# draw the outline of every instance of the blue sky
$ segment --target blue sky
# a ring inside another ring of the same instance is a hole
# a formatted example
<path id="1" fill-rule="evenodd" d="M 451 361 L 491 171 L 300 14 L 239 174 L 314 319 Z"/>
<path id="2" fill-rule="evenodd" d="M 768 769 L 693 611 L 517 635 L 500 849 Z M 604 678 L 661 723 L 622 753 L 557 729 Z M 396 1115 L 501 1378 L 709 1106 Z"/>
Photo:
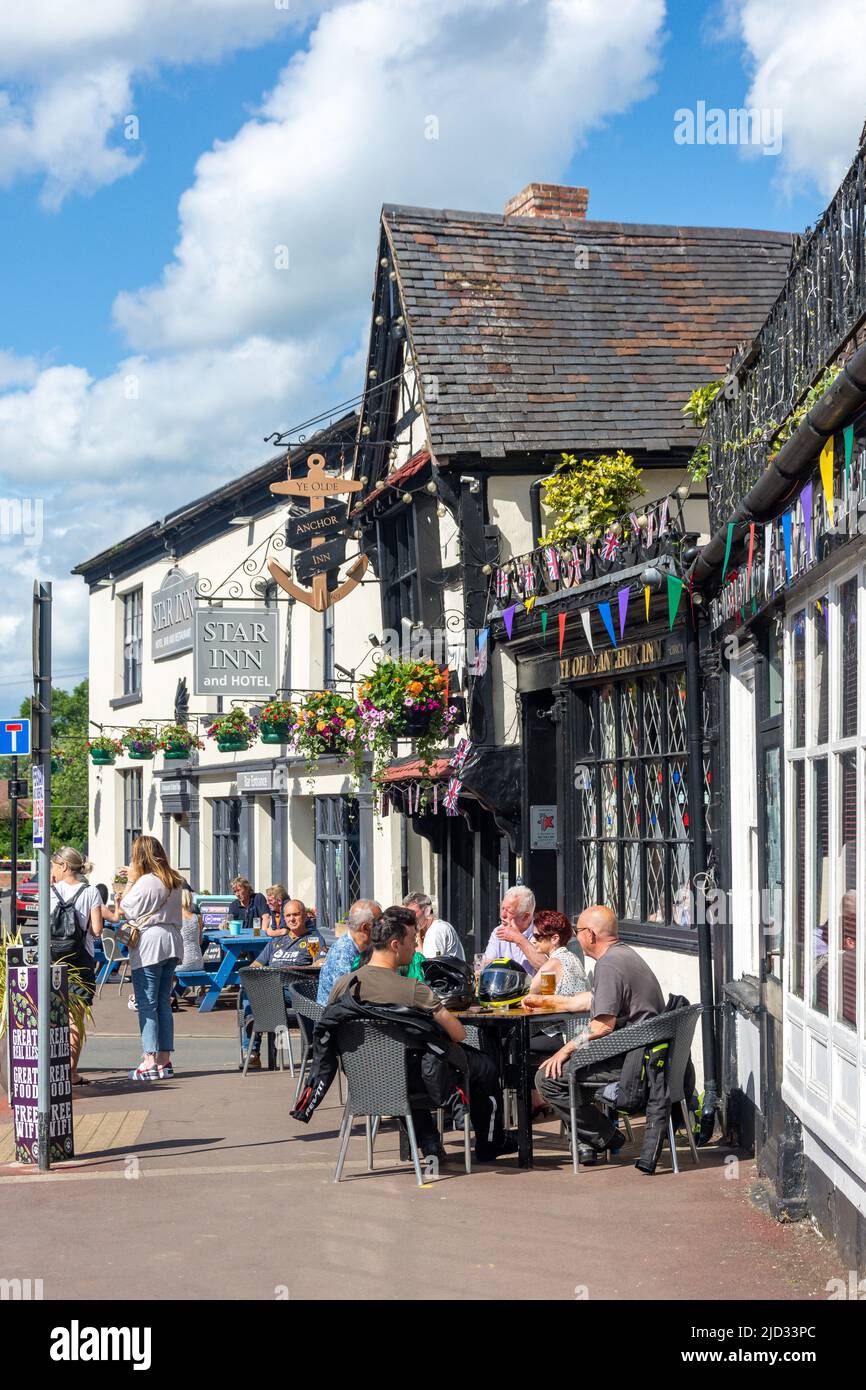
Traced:
<path id="1" fill-rule="evenodd" d="M 87 595 L 72 565 L 266 457 L 262 437 L 359 391 L 380 205 L 386 201 L 497 211 L 530 180 L 587 185 L 593 219 L 801 230 L 820 213 L 854 153 L 866 106 L 866 89 L 849 36 L 866 30 L 866 0 L 743 0 L 436 0 L 183 0 L 31 1 L 0 10 L 0 496 L 41 499 L 45 535 L 31 548 L 0 536 L 5 582 L 0 617 L 4 685 L 25 673 L 29 597 L 35 575 L 55 581 L 58 604 L 56 668 L 71 672 L 85 669 Z M 753 105 L 783 112 L 784 144 L 776 159 L 730 147 L 674 143 L 674 112 L 700 102 L 725 109 Z M 140 140 L 124 141 L 124 120 L 138 117 Z M 289 273 L 276 270 L 275 250 L 289 250 Z"/>

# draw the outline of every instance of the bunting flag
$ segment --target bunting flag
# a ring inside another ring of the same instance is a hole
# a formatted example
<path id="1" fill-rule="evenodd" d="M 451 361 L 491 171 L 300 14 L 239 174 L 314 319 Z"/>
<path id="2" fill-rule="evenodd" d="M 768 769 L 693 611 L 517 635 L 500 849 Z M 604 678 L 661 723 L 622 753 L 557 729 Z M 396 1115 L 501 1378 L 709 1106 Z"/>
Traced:
<path id="1" fill-rule="evenodd" d="M 495 593 L 498 598 L 503 598 L 508 596 L 509 588 L 509 578 L 507 572 L 504 568 L 497 568 L 495 578 Z"/>
<path id="2" fill-rule="evenodd" d="M 579 583 L 582 578 L 582 566 L 579 545 L 573 544 L 571 548 L 572 559 L 571 566 L 574 579 Z"/>
<path id="3" fill-rule="evenodd" d="M 619 615 L 620 637 L 620 641 L 623 640 L 626 617 L 630 596 L 630 586 L 625 586 L 619 590 L 618 595 Z"/>
<path id="4" fill-rule="evenodd" d="M 844 447 L 846 496 L 850 490 L 850 468 L 853 449 L 854 437 L 854 429 L 853 425 L 847 425 L 843 431 L 843 437 Z"/>
<path id="5" fill-rule="evenodd" d="M 592 562 L 592 552 L 590 543 L 587 541 L 585 548 L 584 563 L 584 567 L 587 577 L 589 576 Z"/>
<path id="6" fill-rule="evenodd" d="M 635 512 L 631 512 L 629 515 L 629 519 L 632 526 L 633 532 L 635 539 L 640 539 L 640 528 L 637 516 Z"/>
<path id="7" fill-rule="evenodd" d="M 567 615 L 561 612 L 558 616 L 559 638 L 559 653 L 561 657 L 563 647 Z"/>
<path id="8" fill-rule="evenodd" d="M 544 608 L 541 612 L 541 623 L 543 636 L 546 636 L 549 616 L 547 608 Z"/>
<path id="9" fill-rule="evenodd" d="M 591 630 L 591 622 L 589 610 L 585 609 L 581 611 L 581 619 L 586 639 L 592 653 L 595 654 L 595 650 Z"/>
<path id="10" fill-rule="evenodd" d="M 791 554 L 792 542 L 792 512 L 788 511 L 783 514 L 782 519 L 782 523 L 786 570 L 788 586 L 790 585 L 792 574 L 792 558 Z"/>
<path id="11" fill-rule="evenodd" d="M 524 601 L 524 607 L 527 613 L 531 612 L 531 611 L 536 601 L 535 596 L 529 598 Z"/>
<path id="12" fill-rule="evenodd" d="M 614 561 L 618 556 L 620 549 L 620 542 L 618 536 L 611 532 L 605 534 L 602 559 L 607 563 Z"/>
<path id="13" fill-rule="evenodd" d="M 598 605 L 598 610 L 613 646 L 617 647 L 617 641 L 612 620 L 611 607 L 609 602 L 603 602 Z"/>
<path id="14" fill-rule="evenodd" d="M 659 535 L 663 534 L 667 528 L 669 513 L 669 498 L 666 496 L 662 504 L 659 522 Z"/>
<path id="15" fill-rule="evenodd" d="M 764 569 L 763 586 L 765 599 L 770 597 L 769 586 L 770 565 L 771 561 L 773 532 L 773 523 L 767 523 L 764 527 Z"/>
<path id="16" fill-rule="evenodd" d="M 454 770 L 459 771 L 464 765 L 472 748 L 472 743 L 469 738 L 465 737 L 460 739 L 450 760 L 450 767 Z"/>
<path id="17" fill-rule="evenodd" d="M 559 557 L 555 547 L 549 546 L 545 548 L 545 558 L 546 562 L 548 579 L 553 583 L 558 583 L 560 579 L 560 572 Z"/>
<path id="18" fill-rule="evenodd" d="M 478 651 L 479 655 L 484 648 L 488 639 L 489 633 L 489 627 L 485 627 L 480 632 L 478 638 Z"/>
<path id="19" fill-rule="evenodd" d="M 722 572 L 722 584 L 726 579 L 728 571 L 728 563 L 731 551 L 734 528 L 734 522 L 728 522 L 727 528 L 726 546 Z"/>
<path id="20" fill-rule="evenodd" d="M 749 529 L 749 545 L 747 565 L 746 588 L 748 592 L 750 584 L 753 562 L 756 527 L 755 523 L 751 523 Z"/>
<path id="21" fill-rule="evenodd" d="M 834 450 L 834 442 L 832 436 L 825 444 L 821 452 L 819 463 L 822 482 L 824 490 L 828 514 L 831 525 L 834 525 L 833 494 Z"/>
<path id="22" fill-rule="evenodd" d="M 648 623 L 650 619 L 650 609 L 651 591 L 648 585 L 644 587 L 645 608 L 646 618 L 646 622 Z"/>
<path id="23" fill-rule="evenodd" d="M 449 780 L 448 785 L 443 797 L 443 803 L 447 816 L 455 816 L 458 814 L 457 807 L 457 802 L 462 784 L 459 776 L 454 776 Z"/>
<path id="24" fill-rule="evenodd" d="M 531 563 L 527 563 L 524 568 L 524 594 L 527 596 L 534 594 L 536 587 L 536 577 L 534 567 Z"/>
<path id="25" fill-rule="evenodd" d="M 514 616 L 517 604 L 513 604 L 503 611 L 502 615 L 509 641 L 511 639 Z"/>
<path id="26" fill-rule="evenodd" d="M 683 580 L 675 576 L 668 574 L 667 579 L 669 618 L 669 629 L 672 629 L 681 602 L 684 585 Z"/>
<path id="27" fill-rule="evenodd" d="M 654 528 L 654 512 L 650 509 L 647 515 L 647 534 L 646 543 L 647 547 L 651 546 L 653 540 Z"/>
<path id="28" fill-rule="evenodd" d="M 800 496 L 805 534 L 806 552 L 806 562 L 811 558 L 812 544 L 813 483 L 811 481 L 802 488 Z"/>

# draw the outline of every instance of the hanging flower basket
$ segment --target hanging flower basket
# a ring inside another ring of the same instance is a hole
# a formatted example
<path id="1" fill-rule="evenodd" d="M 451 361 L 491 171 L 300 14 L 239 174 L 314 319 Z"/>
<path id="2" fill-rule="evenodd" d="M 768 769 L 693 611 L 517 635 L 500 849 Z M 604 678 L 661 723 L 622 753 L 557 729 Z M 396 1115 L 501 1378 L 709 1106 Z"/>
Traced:
<path id="1" fill-rule="evenodd" d="M 241 707 L 236 707 L 227 714 L 217 717 L 207 731 L 207 736 L 216 740 L 219 751 L 226 753 L 244 751 L 249 748 L 251 741 L 255 739 L 258 729 L 258 721 L 249 715 Z"/>
<path id="2" fill-rule="evenodd" d="M 117 755 L 123 751 L 123 744 L 118 740 L 104 735 L 88 742 L 87 746 L 93 765 L 102 766 L 110 766 L 114 765 Z"/>
<path id="3" fill-rule="evenodd" d="M 259 733 L 262 744 L 284 744 L 289 742 L 292 726 L 295 721 L 295 709 L 288 701 L 270 701 L 262 710 L 260 714 Z"/>
<path id="4" fill-rule="evenodd" d="M 193 749 L 202 750 L 205 744 L 184 725 L 175 724 L 163 727 L 157 747 L 163 752 L 165 760 L 187 760 Z"/>
<path id="5" fill-rule="evenodd" d="M 322 756 L 332 755 L 352 763 L 355 776 L 359 778 L 364 751 L 359 736 L 359 710 L 352 697 L 330 690 L 311 693 L 296 711 L 294 723 L 290 730 L 290 748 L 293 753 L 303 753 L 307 758 L 308 764 L 312 769 Z"/>
<path id="6" fill-rule="evenodd" d="M 399 661 L 380 662 L 359 689 L 359 702 L 364 744 L 374 757 L 374 776 L 379 774 L 391 756 L 393 741 L 398 738 L 412 738 L 423 767 L 429 769 L 436 747 L 444 741 L 457 716 L 457 709 L 448 702 L 448 672 L 431 660 Z"/>
<path id="7" fill-rule="evenodd" d="M 155 731 L 144 726 L 140 726 L 126 731 L 122 736 L 120 741 L 129 758 L 135 760 L 151 760 L 158 746 L 158 737 Z"/>

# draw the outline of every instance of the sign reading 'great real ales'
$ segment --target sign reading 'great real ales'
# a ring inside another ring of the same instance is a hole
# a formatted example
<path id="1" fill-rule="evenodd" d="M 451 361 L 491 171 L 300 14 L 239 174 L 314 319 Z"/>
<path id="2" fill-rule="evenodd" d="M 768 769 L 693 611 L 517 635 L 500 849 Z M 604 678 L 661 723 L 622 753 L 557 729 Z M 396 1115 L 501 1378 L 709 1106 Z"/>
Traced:
<path id="1" fill-rule="evenodd" d="M 278 629 L 276 612 L 262 609 L 250 610 L 200 609 L 195 611 L 194 690 L 195 695 L 221 694 L 269 696 L 276 694 L 278 687 Z"/>

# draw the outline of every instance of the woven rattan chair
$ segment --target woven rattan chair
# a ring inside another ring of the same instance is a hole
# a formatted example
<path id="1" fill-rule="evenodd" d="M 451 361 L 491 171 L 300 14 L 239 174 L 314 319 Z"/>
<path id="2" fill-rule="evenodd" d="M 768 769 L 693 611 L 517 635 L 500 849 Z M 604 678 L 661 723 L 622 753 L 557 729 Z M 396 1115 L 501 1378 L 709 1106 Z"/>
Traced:
<path id="1" fill-rule="evenodd" d="M 293 1078 L 295 1074 L 291 1037 L 287 1024 L 286 1006 L 283 991 L 283 974 L 278 968 L 248 968 L 239 971 L 239 978 L 242 990 L 246 992 L 252 1011 L 252 1033 L 275 1034 L 279 1069 L 283 1071 L 283 1042 L 288 1053 L 290 1074 Z M 246 1050 L 243 1073 L 246 1077 L 252 1048 Z"/>
<path id="2" fill-rule="evenodd" d="M 576 1071 L 583 1067 L 623 1055 L 640 1046 L 649 1046 L 663 1042 L 673 1043 L 668 1059 L 668 1085 L 672 1102 L 683 1103 L 683 1080 L 700 1006 L 695 1005 L 655 1016 L 640 1023 L 631 1025 L 581 1047 L 579 1053 L 580 1064 L 569 1071 L 570 1146 L 574 1173 L 579 1173 L 579 1143 L 576 1131 Z M 673 1172 L 678 1173 L 674 1126 L 668 1115 L 668 1138 L 672 1153 Z M 693 1159 L 698 1161 L 692 1135 Z M 691 1136 L 691 1129 L 686 1108 L 687 1129 Z"/>
<path id="3" fill-rule="evenodd" d="M 298 1080 L 293 1103 L 295 1106 L 302 1091 L 312 1057 L 313 1031 L 324 1011 L 324 1007 L 316 1002 L 317 982 L 315 977 L 294 976 L 289 983 L 289 991 L 293 1009 L 298 1018 L 302 1042 L 302 1052 L 298 1073 Z M 341 1073 L 339 1070 L 337 1076 L 339 1100 L 343 1102 Z"/>
<path id="4" fill-rule="evenodd" d="M 334 1183 L 340 1182 L 354 1118 L 366 1118 L 366 1126 L 368 1171 L 373 1171 L 373 1150 L 378 1124 L 374 1129 L 373 1120 L 385 1116 L 404 1118 L 406 1124 L 417 1185 L 422 1186 L 424 1182 L 412 1117 L 406 1063 L 406 1048 L 402 1043 L 380 1028 L 360 1022 L 342 1024 L 338 1033 L 338 1049 L 347 1083 L 348 1094 L 340 1132 L 340 1146 L 334 1179 Z"/>

